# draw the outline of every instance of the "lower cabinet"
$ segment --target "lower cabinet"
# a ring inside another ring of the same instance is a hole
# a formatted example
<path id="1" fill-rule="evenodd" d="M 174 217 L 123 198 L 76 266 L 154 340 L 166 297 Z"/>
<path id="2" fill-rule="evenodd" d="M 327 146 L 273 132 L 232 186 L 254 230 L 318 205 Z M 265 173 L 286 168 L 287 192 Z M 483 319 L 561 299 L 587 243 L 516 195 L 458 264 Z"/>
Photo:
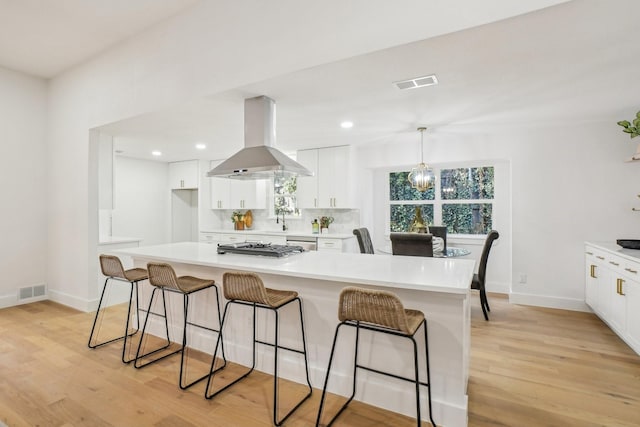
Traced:
<path id="1" fill-rule="evenodd" d="M 611 327 L 636 353 L 640 354 L 640 259 L 636 260 L 595 245 L 586 245 L 585 250 L 586 271 L 585 284 L 585 301 L 601 319 Z"/>

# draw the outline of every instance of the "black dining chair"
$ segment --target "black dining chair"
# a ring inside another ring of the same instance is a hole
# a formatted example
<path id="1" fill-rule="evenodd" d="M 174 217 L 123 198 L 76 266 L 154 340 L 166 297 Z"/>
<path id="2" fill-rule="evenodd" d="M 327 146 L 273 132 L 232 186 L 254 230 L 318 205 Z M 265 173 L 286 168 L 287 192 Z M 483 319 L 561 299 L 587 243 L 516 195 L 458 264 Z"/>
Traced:
<path id="1" fill-rule="evenodd" d="M 390 236 L 392 247 L 392 254 L 395 255 L 421 256 L 426 257 L 433 257 L 433 251 L 432 234 L 420 233 L 395 233 L 391 232 Z"/>
<path id="2" fill-rule="evenodd" d="M 353 229 L 353 233 L 357 238 L 360 250 L 361 253 L 366 254 L 374 254 L 374 250 L 370 235 L 368 229 L 365 227 L 361 228 Z"/>
<path id="3" fill-rule="evenodd" d="M 446 256 L 447 250 L 447 227 L 445 226 L 429 226 L 428 229 L 429 233 L 436 237 L 438 237 L 442 238 L 444 243 L 443 252 Z"/>
<path id="4" fill-rule="evenodd" d="M 486 273 L 488 257 L 492 246 L 493 242 L 499 238 L 499 233 L 495 230 L 491 230 L 487 235 L 483 249 L 479 265 L 478 273 L 474 275 L 471 285 L 471 289 L 479 290 L 481 305 L 485 319 L 485 320 L 489 320 L 487 312 L 490 312 L 490 308 L 488 302 L 486 294 L 485 285 Z"/>

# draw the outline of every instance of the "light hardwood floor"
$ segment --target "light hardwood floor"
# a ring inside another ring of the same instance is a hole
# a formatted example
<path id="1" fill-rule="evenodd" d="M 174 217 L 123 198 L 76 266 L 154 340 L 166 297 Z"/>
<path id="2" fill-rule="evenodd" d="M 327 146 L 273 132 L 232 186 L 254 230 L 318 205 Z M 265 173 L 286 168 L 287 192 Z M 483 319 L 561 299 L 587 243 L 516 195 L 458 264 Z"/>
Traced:
<path id="1" fill-rule="evenodd" d="M 0 419 L 10 427 L 33 426 L 271 426 L 271 377 L 257 372 L 227 392 L 210 401 L 203 399 L 204 384 L 199 384 L 184 392 L 177 387 L 177 358 L 173 357 L 141 370 L 120 363 L 120 343 L 89 351 L 86 343 L 92 320 L 92 313 L 82 313 L 51 302 L 40 302 L 0 310 Z M 592 314 L 511 305 L 502 297 L 490 294 L 491 322 L 484 322 L 477 298 L 474 294 L 472 313 L 472 356 L 469 385 L 469 426 L 581 426 L 640 426 L 640 358 Z M 335 426 L 415 426 L 412 419 L 355 402 Z M 284 425 L 293 426 L 310 426 L 314 424 L 320 393 L 316 392 Z M 300 391 L 294 386 L 284 386 L 283 392 L 288 399 Z"/>

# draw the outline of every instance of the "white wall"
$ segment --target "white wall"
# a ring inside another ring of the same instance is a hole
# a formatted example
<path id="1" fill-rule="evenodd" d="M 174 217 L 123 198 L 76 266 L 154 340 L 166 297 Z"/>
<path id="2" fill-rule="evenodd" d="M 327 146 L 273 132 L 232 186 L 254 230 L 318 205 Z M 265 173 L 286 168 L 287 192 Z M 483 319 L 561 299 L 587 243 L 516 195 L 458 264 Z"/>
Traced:
<path id="1" fill-rule="evenodd" d="M 47 239 L 46 226 L 47 210 L 45 178 L 47 165 L 46 158 L 45 131 L 46 107 L 46 81 L 1 68 L 0 70 L 0 182 L 2 182 L 2 207 L 0 211 L 0 234 L 2 242 L 0 246 L 0 269 L 2 276 L 0 283 L 0 308 L 17 304 L 18 288 L 44 284 L 46 280 L 46 249 Z"/>
<path id="2" fill-rule="evenodd" d="M 123 237 L 138 237 L 143 239 L 140 245 L 151 245 L 171 242 L 171 192 L 169 188 L 168 163 L 142 160 L 120 156 L 116 156 L 114 163 L 114 188 L 115 202 L 112 214 L 113 226 L 113 235 Z"/>
<path id="3" fill-rule="evenodd" d="M 483 159 L 505 159 L 511 163 L 511 190 L 512 230 L 503 230 L 496 224 L 501 234 L 500 245 L 512 246 L 511 281 L 518 282 L 521 273 L 527 275 L 527 284 L 503 283 L 495 276 L 509 261 L 506 253 L 492 252 L 488 271 L 489 290 L 511 288 L 513 302 L 584 310 L 584 240 L 613 241 L 618 238 L 640 238 L 640 216 L 630 208 L 639 206 L 640 163 L 624 163 L 636 149 L 616 124 L 616 118 L 610 118 L 599 123 L 574 123 L 556 126 L 526 125 L 489 131 L 468 129 L 465 134 L 447 134 L 445 127 L 431 136 L 425 144 L 425 159 L 432 163 L 462 162 Z M 413 150 L 398 150 L 390 143 L 361 149 L 362 167 L 375 168 L 390 164 L 403 165 L 414 163 L 418 156 Z M 374 211 L 373 230 L 382 230 L 379 212 L 387 212 L 372 203 L 367 209 Z"/>
<path id="4" fill-rule="evenodd" d="M 195 97 L 210 95 L 278 75 L 380 49 L 422 39 L 451 30 L 440 22 L 424 25 L 431 3 L 412 1 L 412 15 L 390 2 L 362 0 L 347 7 L 337 1 L 312 4 L 290 0 L 281 1 L 276 9 L 271 3 L 254 0 L 225 2 L 224 8 L 216 1 L 200 2 L 184 12 L 109 50 L 89 62 L 58 76 L 50 82 L 47 139 L 49 150 L 46 184 L 49 210 L 48 220 L 47 277 L 52 299 L 80 309 L 88 308 L 88 284 L 97 275 L 97 265 L 89 260 L 95 253 L 98 236 L 98 225 L 96 184 L 97 147 L 89 143 L 88 129 L 147 112 L 175 105 Z M 457 18 L 458 29 L 480 23 L 470 21 L 475 15 L 487 19 L 497 10 L 507 15 L 526 11 L 514 2 L 494 0 L 492 8 L 479 3 L 475 11 Z M 372 23 L 362 27 L 356 38 L 353 33 L 353 21 Z M 447 3 L 446 10 L 456 10 Z M 475 7 L 466 2 L 466 7 Z"/>
<path id="5" fill-rule="evenodd" d="M 110 50 L 91 61 L 50 81 L 47 139 L 48 149 L 46 185 L 47 227 L 47 252 L 47 279 L 52 299 L 82 309 L 88 308 L 88 284 L 97 273 L 94 261 L 98 232 L 96 178 L 97 153 L 88 143 L 90 128 L 240 86 L 307 67 L 427 37 L 426 30 L 415 23 L 425 17 L 419 13 L 408 14 L 389 2 L 368 2 L 355 10 L 337 7 L 337 3 L 312 6 L 290 0 L 275 8 L 266 2 L 246 0 L 219 8 L 217 2 L 201 2 L 182 14 Z M 545 303 L 576 304 L 582 297 L 582 240 L 633 237 L 639 217 L 630 211 L 637 198 L 638 164 L 628 165 L 620 161 L 634 151 L 621 137 L 612 117 L 607 122 L 541 129 L 530 127 L 490 133 L 471 129 L 468 135 L 441 139 L 437 153 L 424 153 L 438 163 L 488 158 L 507 159 L 512 164 L 513 244 L 512 271 L 527 273 L 529 284 L 512 288 L 519 295 L 530 295 Z M 382 158 L 400 164 L 413 164 L 418 156 L 388 147 Z M 350 24 L 352 19 L 370 20 L 369 33 L 353 37 Z M 398 19 L 400 13 L 406 32 L 386 31 Z M 376 213 L 365 203 L 361 215 L 363 225 Z M 379 163 L 373 156 L 366 167 L 376 167 Z M 238 26 L 236 16 L 243 16 L 244 25 Z M 363 196 L 375 190 L 363 189 Z"/>

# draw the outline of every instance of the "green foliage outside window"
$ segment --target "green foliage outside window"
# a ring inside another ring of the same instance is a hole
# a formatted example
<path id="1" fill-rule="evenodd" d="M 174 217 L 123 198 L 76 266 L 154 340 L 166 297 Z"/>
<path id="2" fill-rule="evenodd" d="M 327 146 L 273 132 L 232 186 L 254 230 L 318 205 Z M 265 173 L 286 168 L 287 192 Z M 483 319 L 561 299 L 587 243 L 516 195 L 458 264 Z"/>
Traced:
<path id="1" fill-rule="evenodd" d="M 442 221 L 447 227 L 448 233 L 463 234 L 487 234 L 492 228 L 492 204 L 442 204 Z"/>
<path id="2" fill-rule="evenodd" d="M 276 215 L 282 215 L 283 213 L 289 215 L 299 215 L 300 213 L 297 204 L 296 194 L 297 186 L 297 180 L 295 176 L 291 177 L 286 177 L 276 176 L 274 179 L 274 211 Z"/>
<path id="3" fill-rule="evenodd" d="M 409 172 L 393 172 L 389 174 L 390 204 L 390 232 L 403 232 L 408 231 L 414 217 L 416 204 L 421 207 L 423 218 L 429 225 L 440 224 L 447 226 L 448 232 L 452 234 L 487 234 L 492 228 L 492 213 L 494 194 L 494 167 L 488 167 L 444 169 L 437 171 L 440 191 L 436 198 L 435 187 L 425 192 L 420 192 L 412 188 L 407 179 Z M 434 218 L 435 205 L 440 206 L 441 218 Z M 422 203 L 410 203 L 414 201 L 425 201 Z M 468 203 L 459 203 L 465 200 L 471 201 Z M 486 199 L 486 203 L 476 202 Z"/>
<path id="4" fill-rule="evenodd" d="M 494 167 L 479 167 L 477 168 L 468 168 L 446 169 L 441 170 L 441 196 L 443 200 L 459 200 L 482 199 L 494 199 Z"/>
<path id="5" fill-rule="evenodd" d="M 390 204 L 390 232 L 407 232 L 415 216 L 415 207 L 420 206 L 422 212 L 422 216 L 425 222 L 429 224 L 433 224 L 434 209 L 433 205 L 429 204 L 418 205 L 414 204 Z"/>
<path id="6" fill-rule="evenodd" d="M 421 192 L 411 187 L 408 178 L 409 172 L 393 172 L 389 174 L 390 196 L 390 200 L 395 201 L 422 200 L 434 200 L 435 196 L 435 191 L 433 187 L 425 192 Z"/>

